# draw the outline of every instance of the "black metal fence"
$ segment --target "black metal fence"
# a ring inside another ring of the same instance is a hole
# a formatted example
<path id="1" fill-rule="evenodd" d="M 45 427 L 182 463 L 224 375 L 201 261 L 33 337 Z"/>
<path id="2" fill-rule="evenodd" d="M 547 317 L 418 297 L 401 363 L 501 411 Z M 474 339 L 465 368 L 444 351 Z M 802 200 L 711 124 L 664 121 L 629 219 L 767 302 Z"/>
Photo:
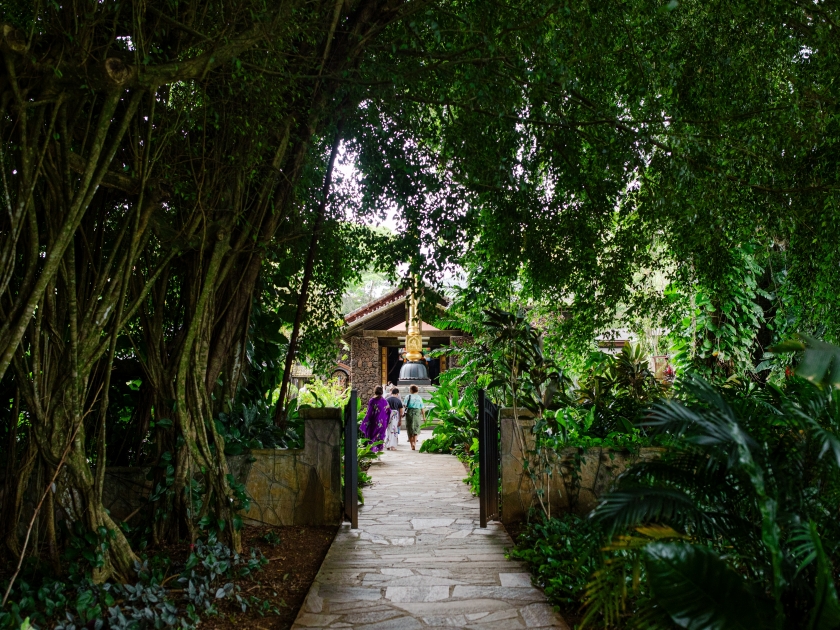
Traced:
<path id="1" fill-rule="evenodd" d="M 500 474 L 499 437 L 499 409 L 486 397 L 486 392 L 482 388 L 478 394 L 479 464 L 480 528 L 486 528 L 488 521 L 499 519 L 499 488 Z"/>
<path id="2" fill-rule="evenodd" d="M 345 408 L 344 415 L 344 518 L 350 522 L 351 529 L 358 529 L 358 399 L 357 390 L 352 390 L 349 401 Z"/>

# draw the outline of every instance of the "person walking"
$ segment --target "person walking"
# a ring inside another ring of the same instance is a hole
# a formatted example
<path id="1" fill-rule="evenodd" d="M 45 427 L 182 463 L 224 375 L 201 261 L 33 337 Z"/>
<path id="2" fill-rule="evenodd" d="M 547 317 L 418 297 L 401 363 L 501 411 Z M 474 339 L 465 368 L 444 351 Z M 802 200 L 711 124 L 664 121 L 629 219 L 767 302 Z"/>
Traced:
<path id="1" fill-rule="evenodd" d="M 380 442 L 371 448 L 372 452 L 380 452 L 383 448 L 382 444 L 385 440 L 389 419 L 389 405 L 383 397 L 383 387 L 377 386 L 374 391 L 374 396 L 369 400 L 365 417 L 360 427 L 362 433 L 371 443 Z"/>
<path id="2" fill-rule="evenodd" d="M 390 396 L 386 398 L 389 408 L 389 419 L 386 442 L 386 449 L 395 451 L 398 444 L 399 427 L 404 414 L 404 406 L 402 401 L 399 396 L 399 392 L 398 388 L 392 388 Z"/>
<path id="3" fill-rule="evenodd" d="M 421 425 L 426 422 L 423 400 L 418 394 L 419 390 L 416 385 L 410 385 L 410 393 L 406 398 L 404 403 L 406 408 L 406 422 L 409 436 L 409 440 L 412 450 L 415 450 L 416 440 L 416 436 L 419 434 Z"/>

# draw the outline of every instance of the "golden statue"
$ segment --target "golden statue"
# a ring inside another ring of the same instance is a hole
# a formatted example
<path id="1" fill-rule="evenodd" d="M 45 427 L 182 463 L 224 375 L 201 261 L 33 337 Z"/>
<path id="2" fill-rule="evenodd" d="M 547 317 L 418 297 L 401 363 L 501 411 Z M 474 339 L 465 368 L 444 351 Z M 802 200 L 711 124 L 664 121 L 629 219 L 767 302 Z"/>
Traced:
<path id="1" fill-rule="evenodd" d="M 422 350 L 422 321 L 419 315 L 419 301 L 414 290 L 411 290 L 408 297 L 407 312 L 407 329 L 405 358 L 409 361 L 422 361 L 424 357 Z"/>
<path id="2" fill-rule="evenodd" d="M 411 288 L 407 300 L 407 313 L 406 324 L 407 330 L 405 352 L 404 356 L 405 362 L 400 370 L 399 385 L 405 385 L 415 384 L 420 385 L 430 384 L 423 354 L 422 327 L 422 322 L 419 311 L 419 298 L 421 297 L 420 280 L 416 279 L 415 285 L 417 290 Z"/>

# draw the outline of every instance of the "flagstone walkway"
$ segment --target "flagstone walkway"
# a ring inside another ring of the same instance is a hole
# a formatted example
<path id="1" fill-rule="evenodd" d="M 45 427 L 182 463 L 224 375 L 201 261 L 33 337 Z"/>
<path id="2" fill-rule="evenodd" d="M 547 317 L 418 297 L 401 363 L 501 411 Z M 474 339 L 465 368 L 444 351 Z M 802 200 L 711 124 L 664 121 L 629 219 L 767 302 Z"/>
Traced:
<path id="1" fill-rule="evenodd" d="M 504 553 L 513 543 L 500 523 L 490 523 L 487 529 L 479 529 L 479 504 L 462 481 L 466 474 L 462 465 L 454 456 L 412 452 L 403 433 L 398 452 L 387 452 L 370 469 L 375 485 L 364 489 L 365 505 L 359 509 L 359 530 L 350 530 L 348 524 L 341 526 L 292 629 L 345 628 L 372 630 L 411 630 L 425 628 L 467 628 L 481 630 L 528 628 L 569 628 L 552 609 L 539 589 L 533 587 L 523 562 L 506 560 Z"/>

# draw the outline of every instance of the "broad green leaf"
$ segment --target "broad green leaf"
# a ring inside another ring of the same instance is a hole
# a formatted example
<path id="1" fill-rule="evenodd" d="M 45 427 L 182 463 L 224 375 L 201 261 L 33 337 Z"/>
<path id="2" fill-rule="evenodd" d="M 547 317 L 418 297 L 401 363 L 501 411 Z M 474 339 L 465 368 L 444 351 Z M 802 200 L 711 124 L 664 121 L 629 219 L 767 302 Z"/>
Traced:
<path id="1" fill-rule="evenodd" d="M 754 594 L 748 583 L 725 563 L 714 551 L 705 547 L 683 543 L 652 543 L 646 547 L 644 552 L 648 576 L 654 599 L 671 617 L 676 624 L 688 630 L 759 630 L 772 627 L 773 610 L 772 602 Z"/>
<path id="2" fill-rule="evenodd" d="M 840 348 L 809 336 L 799 334 L 796 339 L 769 348 L 771 352 L 780 352 L 803 351 L 800 362 L 796 369 L 796 374 L 813 382 L 824 383 L 836 388 L 840 388 Z"/>
<path id="3" fill-rule="evenodd" d="M 815 523 L 811 522 L 810 527 L 817 564 L 817 572 L 815 584 L 815 599 L 808 626 L 809 630 L 832 630 L 840 627 L 840 604 L 834 582 L 834 578 L 831 564 L 823 548 Z"/>

